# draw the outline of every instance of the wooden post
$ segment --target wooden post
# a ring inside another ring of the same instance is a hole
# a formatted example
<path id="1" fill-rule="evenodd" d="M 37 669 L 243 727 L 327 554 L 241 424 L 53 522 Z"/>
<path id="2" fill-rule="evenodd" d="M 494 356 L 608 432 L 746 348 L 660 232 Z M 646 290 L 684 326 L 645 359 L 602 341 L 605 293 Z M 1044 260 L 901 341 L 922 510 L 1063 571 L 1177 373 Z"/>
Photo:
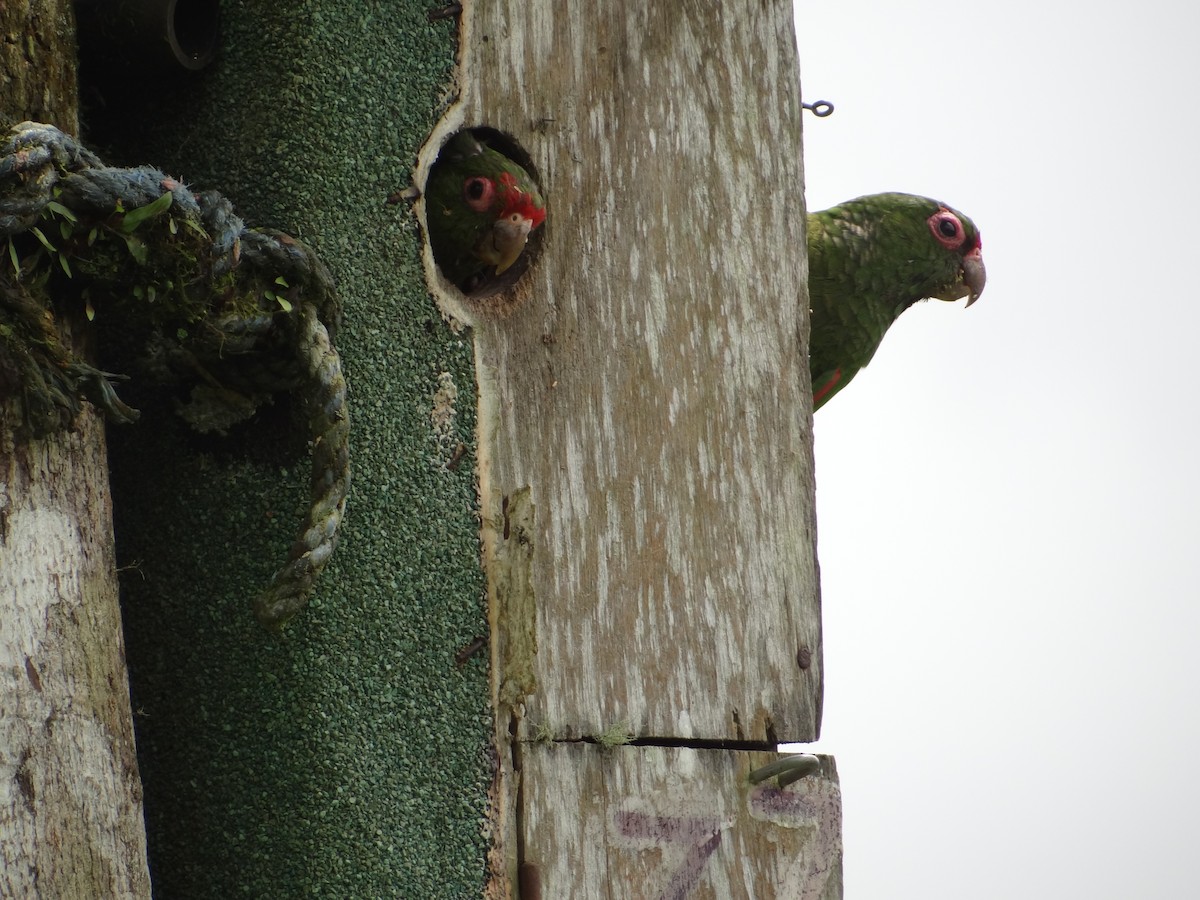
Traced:
<path id="1" fill-rule="evenodd" d="M 799 82 L 789 2 L 568 3 L 537 0 L 519 4 L 467 4 L 462 21 L 462 98 L 444 127 L 488 126 L 508 133 L 530 153 L 549 204 L 542 254 L 518 290 L 521 303 L 507 316 L 446 301 L 475 327 L 480 390 L 480 467 L 485 547 L 493 614 L 495 688 L 502 761 L 492 891 L 503 897 L 524 863 L 526 895 L 551 897 L 762 896 L 840 897 L 840 817 L 834 769 L 787 789 L 777 815 L 747 781 L 754 749 L 817 738 L 822 671 L 815 541 Z M 615 750 L 602 746 L 628 737 L 640 744 Z"/>
<path id="2" fill-rule="evenodd" d="M 0 897 L 150 897 L 150 884 L 117 589 L 107 458 L 102 421 L 91 407 L 83 409 L 74 431 L 35 440 L 22 435 L 20 403 L 0 396 Z M 69 0 L 0 4 L 0 71 L 6 90 L 0 106 L 0 133 L 23 118 L 49 122 L 71 133 L 78 132 L 74 18 Z"/>

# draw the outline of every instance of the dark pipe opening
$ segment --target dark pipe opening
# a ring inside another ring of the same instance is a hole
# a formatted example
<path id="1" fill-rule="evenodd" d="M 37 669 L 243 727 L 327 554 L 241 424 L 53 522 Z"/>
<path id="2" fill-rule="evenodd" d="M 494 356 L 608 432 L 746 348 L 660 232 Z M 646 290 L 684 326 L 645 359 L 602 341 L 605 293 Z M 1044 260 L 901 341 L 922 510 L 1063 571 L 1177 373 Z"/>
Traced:
<path id="1" fill-rule="evenodd" d="M 105 66 L 119 65 L 133 73 L 155 70 L 197 71 L 208 65 L 214 58 L 218 42 L 219 0 L 76 0 L 80 53 L 83 58 Z"/>
<path id="2" fill-rule="evenodd" d="M 168 40 L 176 60 L 185 68 L 193 70 L 202 68 L 212 60 L 217 46 L 219 3 L 214 0 L 169 0 L 166 21 Z"/>

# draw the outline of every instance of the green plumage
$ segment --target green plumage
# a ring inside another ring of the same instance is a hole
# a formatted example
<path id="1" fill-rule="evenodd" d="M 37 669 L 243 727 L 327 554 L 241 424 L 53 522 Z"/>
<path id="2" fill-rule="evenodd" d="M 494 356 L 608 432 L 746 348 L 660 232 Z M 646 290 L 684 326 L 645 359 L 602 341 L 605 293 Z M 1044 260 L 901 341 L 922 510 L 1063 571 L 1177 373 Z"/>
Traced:
<path id="1" fill-rule="evenodd" d="M 906 194 L 890 193 L 865 196 L 808 216 L 809 287 L 811 316 L 810 361 L 815 410 L 839 391 L 871 360 L 889 327 L 904 310 L 923 298 L 954 300 L 969 295 L 972 303 L 982 290 L 985 279 L 978 230 L 968 217 L 932 199 Z"/>
<path id="2" fill-rule="evenodd" d="M 506 273 L 523 251 L 527 234 L 544 220 L 544 202 L 534 181 L 523 167 L 478 139 L 469 131 L 461 131 L 449 140 L 431 170 L 425 190 L 426 212 L 430 242 L 435 260 L 447 278 L 466 293 L 474 293 Z M 527 222 L 522 233 L 519 227 L 514 232 L 507 220 L 515 217 Z"/>

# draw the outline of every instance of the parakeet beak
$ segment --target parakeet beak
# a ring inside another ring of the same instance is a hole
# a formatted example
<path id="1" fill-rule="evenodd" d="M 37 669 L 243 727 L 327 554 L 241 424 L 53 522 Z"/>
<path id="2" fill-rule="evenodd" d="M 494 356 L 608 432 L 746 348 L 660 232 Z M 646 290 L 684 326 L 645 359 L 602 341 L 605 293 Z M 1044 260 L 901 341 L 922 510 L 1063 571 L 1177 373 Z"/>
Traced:
<path id="1" fill-rule="evenodd" d="M 489 232 L 485 234 L 477 249 L 477 256 L 489 265 L 494 265 L 496 275 L 502 274 L 519 258 L 525 247 L 529 234 L 533 227 L 533 219 L 514 213 L 496 221 Z"/>
<path id="2" fill-rule="evenodd" d="M 973 304 L 980 296 L 984 290 L 986 279 L 986 272 L 980 247 L 977 246 L 963 258 L 963 282 L 970 290 L 967 307 Z"/>

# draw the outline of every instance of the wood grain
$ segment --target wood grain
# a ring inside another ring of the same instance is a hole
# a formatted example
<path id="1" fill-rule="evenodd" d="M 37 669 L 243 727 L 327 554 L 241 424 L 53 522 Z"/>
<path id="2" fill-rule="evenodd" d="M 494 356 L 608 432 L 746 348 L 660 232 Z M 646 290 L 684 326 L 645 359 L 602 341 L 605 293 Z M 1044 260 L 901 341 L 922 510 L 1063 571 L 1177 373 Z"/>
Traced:
<path id="1" fill-rule="evenodd" d="M 757 748 L 818 737 L 823 674 L 815 528 L 799 79 L 790 2 L 739 0 L 664 4 L 531 1 L 467 3 L 462 17 L 460 95 L 422 155 L 425 172 L 443 139 L 460 127 L 496 128 L 521 144 L 540 180 L 549 211 L 535 259 L 516 289 L 484 303 L 467 301 L 442 281 L 439 298 L 447 312 L 473 326 L 479 382 L 479 462 L 484 560 L 488 573 L 498 745 L 488 897 L 789 897 L 824 900 L 840 897 L 840 802 L 831 761 L 824 776 L 787 792 L 745 782 Z M 578 739 L 599 735 L 662 742 L 607 750 Z"/>
<path id="2" fill-rule="evenodd" d="M 479 368 L 485 553 L 489 561 L 506 559 L 504 504 L 527 488 L 532 511 L 529 579 L 536 657 L 499 659 L 503 671 L 532 669 L 534 685 L 525 703 L 528 719 L 559 737 L 580 737 L 624 721 L 636 735 L 752 741 L 812 740 L 817 735 L 822 673 L 812 485 L 811 421 L 805 345 L 806 313 L 799 84 L 789 4 L 779 3 L 598 4 L 534 2 L 522 4 L 473 3 L 463 15 L 463 101 L 448 124 L 492 126 L 513 135 L 528 151 L 541 178 L 549 209 L 542 253 L 522 285 L 520 307 L 499 319 L 458 307 L 475 324 Z"/>
<path id="3" fill-rule="evenodd" d="M 136 757 L 117 592 L 111 506 L 102 423 L 90 408 L 82 413 L 75 432 L 14 445 L 8 425 L 19 414 L 12 403 L 0 405 L 0 640 L 0 897 L 150 897 L 141 790 Z"/>

